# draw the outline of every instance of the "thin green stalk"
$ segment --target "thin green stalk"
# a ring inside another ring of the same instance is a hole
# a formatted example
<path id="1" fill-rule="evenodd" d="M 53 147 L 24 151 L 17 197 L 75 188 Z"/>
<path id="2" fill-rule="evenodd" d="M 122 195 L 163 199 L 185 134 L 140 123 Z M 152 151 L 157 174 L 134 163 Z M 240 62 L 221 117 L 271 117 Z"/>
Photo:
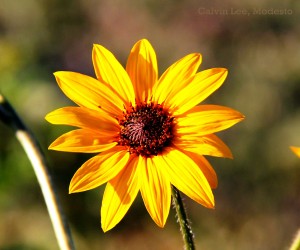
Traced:
<path id="1" fill-rule="evenodd" d="M 172 186 L 172 191 L 173 203 L 177 214 L 178 220 L 178 222 L 180 226 L 180 230 L 182 234 L 184 243 L 184 246 L 186 250 L 194 250 L 195 248 L 194 239 L 194 235 L 191 228 L 185 209 L 179 190 L 176 187 Z"/>
<path id="2" fill-rule="evenodd" d="M 59 200 L 54 188 L 43 153 L 37 141 L 34 137 L 32 133 L 28 130 L 20 118 L 10 104 L 5 99 L 0 92 L 0 120 L 8 126 L 13 129 L 17 138 L 24 149 L 32 165 L 45 200 L 48 211 L 54 230 L 59 246 L 61 250 L 71 250 L 75 249 L 71 235 L 71 233 L 65 220 L 64 219 L 62 209 L 59 205 Z"/>

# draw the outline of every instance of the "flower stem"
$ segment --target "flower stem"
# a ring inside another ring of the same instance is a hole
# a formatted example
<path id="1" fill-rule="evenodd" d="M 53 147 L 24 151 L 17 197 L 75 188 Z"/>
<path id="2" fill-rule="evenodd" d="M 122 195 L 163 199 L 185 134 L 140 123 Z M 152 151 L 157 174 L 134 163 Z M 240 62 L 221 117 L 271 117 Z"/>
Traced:
<path id="1" fill-rule="evenodd" d="M 48 211 L 56 236 L 59 245 L 61 250 L 70 250 L 75 249 L 69 228 L 66 222 L 63 217 L 62 209 L 59 205 L 59 200 L 54 188 L 43 153 L 38 143 L 34 137 L 30 132 L 12 107 L 6 99 L 0 94 L 0 120 L 13 129 L 17 138 L 24 149 L 32 165 L 43 194 Z"/>
<path id="2" fill-rule="evenodd" d="M 178 224 L 179 222 L 181 232 L 183 237 L 185 249 L 188 250 L 194 250 L 195 248 L 194 239 L 194 235 L 191 228 L 182 199 L 179 191 L 176 187 L 172 186 L 172 190 L 173 204 L 175 208 L 177 214 L 178 220 Z"/>

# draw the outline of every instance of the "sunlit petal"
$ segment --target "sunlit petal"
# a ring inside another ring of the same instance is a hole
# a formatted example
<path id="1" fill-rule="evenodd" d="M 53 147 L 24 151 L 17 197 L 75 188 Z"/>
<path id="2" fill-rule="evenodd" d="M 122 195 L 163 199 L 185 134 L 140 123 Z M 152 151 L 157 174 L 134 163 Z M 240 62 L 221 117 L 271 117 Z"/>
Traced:
<path id="1" fill-rule="evenodd" d="M 184 153 L 192 159 L 198 166 L 201 170 L 208 182 L 211 188 L 213 189 L 217 188 L 218 184 L 218 181 L 216 173 L 207 159 L 204 158 L 200 153 L 194 152 L 184 151 Z"/>
<path id="2" fill-rule="evenodd" d="M 49 147 L 49 149 L 60 151 L 71 152 L 95 153 L 102 152 L 112 148 L 117 145 L 116 139 L 118 136 L 117 132 L 113 133 L 101 132 L 103 133 L 97 133 L 93 130 L 81 129 L 77 129 L 64 134 L 57 138 Z"/>
<path id="3" fill-rule="evenodd" d="M 92 56 L 94 67 L 98 80 L 107 84 L 112 88 L 113 91 L 119 95 L 119 99 L 121 99 L 125 105 L 129 105 L 129 103 L 134 103 L 135 97 L 134 90 L 130 78 L 125 70 L 112 53 L 102 46 L 95 44 L 93 50 Z"/>
<path id="4" fill-rule="evenodd" d="M 199 67 L 201 63 L 202 59 L 201 55 L 197 53 L 193 53 L 195 54 L 190 54 L 184 57 L 169 67 L 165 72 L 159 79 L 153 88 L 153 101 L 161 104 L 165 102 L 167 98 L 171 98 L 171 96 L 178 92 L 184 82 L 185 84 L 189 78 L 193 77 Z"/>
<path id="5" fill-rule="evenodd" d="M 195 106 L 201 102 L 205 99 L 220 87 L 223 83 L 228 73 L 226 69 L 220 68 L 213 68 L 215 69 L 210 69 L 197 73 L 193 79 L 187 86 L 183 88 L 174 95 L 168 102 L 169 107 L 174 110 L 175 115 L 184 113 Z"/>
<path id="6" fill-rule="evenodd" d="M 86 191 L 97 187 L 114 178 L 126 165 L 129 159 L 129 153 L 121 147 L 116 147 L 111 150 L 102 153 L 98 155 L 93 157 L 87 161 L 77 170 L 72 179 L 70 184 L 69 191 L 71 193 Z"/>
<path id="7" fill-rule="evenodd" d="M 192 159 L 182 152 L 176 149 L 169 148 L 165 154 L 161 156 L 164 160 L 164 165 L 160 167 L 164 168 L 170 180 L 173 185 L 192 199 L 206 207 L 210 208 L 214 208 L 214 197 L 210 186 L 205 176 L 199 167 Z"/>
<path id="8" fill-rule="evenodd" d="M 192 152 L 199 153 L 203 155 L 208 155 L 217 157 L 232 158 L 233 158 L 232 154 L 230 150 L 224 142 L 217 136 L 213 134 L 202 136 L 196 136 L 192 135 L 186 135 L 178 136 L 173 142 L 175 146 Z"/>
<path id="9" fill-rule="evenodd" d="M 140 187 L 139 169 L 140 165 L 139 157 L 132 157 L 125 168 L 113 179 L 107 183 L 104 194 L 102 202 L 101 213 L 101 223 L 103 231 L 105 232 L 109 230 L 119 223 L 124 216 L 127 212 L 137 195 Z"/>
<path id="10" fill-rule="evenodd" d="M 98 110 L 100 106 L 106 111 L 112 114 L 117 115 L 121 114 L 123 109 L 123 102 L 119 99 L 117 94 L 114 92 L 107 86 L 103 83 L 93 78 L 79 73 L 71 72 L 64 72 L 62 71 L 54 73 L 56 79 L 59 86 L 65 94 L 67 96 L 73 101 L 80 106 L 88 108 Z"/>
<path id="11" fill-rule="evenodd" d="M 234 125 L 244 119 L 244 116 L 239 112 L 230 108 L 222 106 L 214 105 L 201 105 L 193 108 L 180 117 L 177 118 L 178 125 L 177 132 L 180 134 L 193 134 L 198 136 L 211 134 L 219 131 L 224 130 Z"/>
<path id="12" fill-rule="evenodd" d="M 135 92 L 136 100 L 141 102 L 145 101 L 149 101 L 152 93 L 152 88 L 157 81 L 158 73 L 156 56 L 155 52 L 150 43 L 146 39 L 142 39 L 134 45 L 129 56 L 127 63 L 126 70 L 128 74 L 132 81 Z"/>
<path id="13" fill-rule="evenodd" d="M 116 119 L 112 117 L 105 112 L 100 109 L 97 111 L 89 109 L 82 107 L 65 107 L 53 111 L 46 115 L 45 119 L 52 124 L 67 125 L 95 130 L 113 131 L 116 132 L 119 130 L 119 127 Z"/>
<path id="14" fill-rule="evenodd" d="M 143 159 L 143 165 L 141 169 L 141 193 L 146 207 L 148 211 L 152 218 L 158 226 L 162 227 L 164 226 L 169 213 L 171 200 L 171 185 L 169 181 L 161 168 L 161 157 L 157 156 L 152 158 Z"/>

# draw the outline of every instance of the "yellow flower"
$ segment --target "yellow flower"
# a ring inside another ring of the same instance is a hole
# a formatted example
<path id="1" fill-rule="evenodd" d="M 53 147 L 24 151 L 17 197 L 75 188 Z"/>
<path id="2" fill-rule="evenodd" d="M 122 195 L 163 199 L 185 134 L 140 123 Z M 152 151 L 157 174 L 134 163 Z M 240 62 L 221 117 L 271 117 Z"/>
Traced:
<path id="1" fill-rule="evenodd" d="M 299 158 L 300 156 L 300 147 L 298 147 L 290 146 L 290 148 Z"/>
<path id="2" fill-rule="evenodd" d="M 173 185 L 192 199 L 208 208 L 214 208 L 214 197 L 211 189 L 217 187 L 217 175 L 203 155 L 232 158 L 230 150 L 214 133 L 228 128 L 245 118 L 242 114 L 230 108 L 216 105 L 197 105 L 222 85 L 227 75 L 227 70 L 223 68 L 214 68 L 195 73 L 201 63 L 201 55 L 197 53 L 187 55 L 168 68 L 159 79 L 155 51 L 146 39 L 137 42 L 131 50 L 125 70 L 110 51 L 100 45 L 94 45 L 92 55 L 93 63 L 97 79 L 74 72 L 56 72 L 55 75 L 58 85 L 67 96 L 79 106 L 75 107 L 64 107 L 49 113 L 45 119 L 51 123 L 74 126 L 79 128 L 62 135 L 51 144 L 49 149 L 72 152 L 99 153 L 83 164 L 74 175 L 71 181 L 69 191 L 71 193 L 89 190 L 106 183 L 101 209 L 101 224 L 104 231 L 110 230 L 123 218 L 139 192 L 150 215 L 158 226 L 163 227 L 169 214 L 171 199 L 171 185 Z"/>

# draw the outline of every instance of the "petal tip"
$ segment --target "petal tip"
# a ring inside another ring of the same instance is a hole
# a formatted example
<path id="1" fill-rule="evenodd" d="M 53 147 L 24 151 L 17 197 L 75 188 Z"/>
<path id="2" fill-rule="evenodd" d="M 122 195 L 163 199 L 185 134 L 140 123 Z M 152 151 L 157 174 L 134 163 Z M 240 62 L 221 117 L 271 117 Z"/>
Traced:
<path id="1" fill-rule="evenodd" d="M 99 44 L 93 44 L 93 52 L 95 52 L 95 50 L 100 50 L 100 51 L 104 49 L 107 50 L 105 47 Z"/>
<path id="2" fill-rule="evenodd" d="M 107 223 L 101 220 L 101 227 L 104 233 L 105 233 L 112 229 L 114 226 L 110 225 L 112 224 L 107 224 Z"/>
<path id="3" fill-rule="evenodd" d="M 226 68 L 220 68 L 220 70 L 226 73 L 228 73 L 228 69 Z"/>
<path id="4" fill-rule="evenodd" d="M 144 38 L 142 38 L 142 39 L 138 41 L 141 43 L 148 43 L 146 44 L 150 43 L 148 39 Z"/>
<path id="5" fill-rule="evenodd" d="M 50 114 L 46 114 L 44 118 L 47 122 L 48 121 L 49 115 Z"/>
<path id="6" fill-rule="evenodd" d="M 72 186 L 72 182 L 69 187 L 69 194 L 77 193 L 76 192 L 76 187 L 75 189 L 73 184 Z"/>
<path id="7" fill-rule="evenodd" d="M 196 55 L 199 59 L 202 58 L 202 54 L 200 53 L 195 53 Z"/>
<path id="8" fill-rule="evenodd" d="M 54 111 L 51 112 L 45 115 L 44 119 L 48 122 L 52 124 L 54 123 L 51 121 L 51 118 Z"/>
<path id="9" fill-rule="evenodd" d="M 209 204 L 207 204 L 208 206 L 207 207 L 211 209 L 215 209 L 215 202 L 213 198 L 212 201 L 211 199 Z"/>
<path id="10" fill-rule="evenodd" d="M 161 228 L 165 228 L 164 227 L 166 223 L 166 222 L 168 216 L 161 217 L 159 216 L 151 216 L 156 225 Z"/>
<path id="11" fill-rule="evenodd" d="M 164 225 L 160 225 L 158 224 L 156 225 L 160 228 L 164 228 Z"/>
<path id="12" fill-rule="evenodd" d="M 77 187 L 76 182 L 73 181 L 74 175 L 69 185 L 69 194 L 71 194 L 76 193 L 81 191 L 82 190 L 78 190 L 78 185 Z"/>
<path id="13" fill-rule="evenodd" d="M 48 150 L 55 150 L 59 151 L 61 150 L 57 149 L 57 145 L 56 141 L 58 140 L 53 141 L 50 145 L 49 144 Z"/>
<path id="14" fill-rule="evenodd" d="M 196 58 L 196 62 L 197 60 L 199 64 L 199 67 L 202 62 L 202 54 L 198 53 L 194 53 L 192 55 Z"/>
<path id="15" fill-rule="evenodd" d="M 239 115 L 238 119 L 241 121 L 245 119 L 246 117 L 246 116 L 239 112 L 238 111 Z"/>
<path id="16" fill-rule="evenodd" d="M 230 149 L 228 148 L 227 154 L 226 154 L 224 158 L 231 159 L 232 160 L 234 158 L 232 153 Z"/>
<path id="17" fill-rule="evenodd" d="M 109 229 L 106 227 L 102 226 L 102 229 L 104 233 L 105 233 L 110 230 L 111 229 Z"/>
<path id="18" fill-rule="evenodd" d="M 160 228 L 164 228 L 165 224 L 165 220 L 164 222 L 156 223 Z"/>
<path id="19" fill-rule="evenodd" d="M 229 72 L 227 68 L 218 68 L 216 69 L 220 72 L 218 72 L 220 75 L 220 79 L 223 79 L 224 82 L 227 77 Z"/>
<path id="20" fill-rule="evenodd" d="M 52 74 L 57 78 L 65 72 L 66 71 L 57 71 Z"/>
<path id="21" fill-rule="evenodd" d="M 206 197 L 207 199 L 205 200 L 205 204 L 203 204 L 206 208 L 213 209 L 215 209 L 215 203 L 214 196 L 211 192 L 211 197 L 210 195 Z"/>
<path id="22" fill-rule="evenodd" d="M 101 48 L 101 45 L 97 44 L 93 44 L 92 52 L 92 56 L 95 56 L 96 50 Z"/>

